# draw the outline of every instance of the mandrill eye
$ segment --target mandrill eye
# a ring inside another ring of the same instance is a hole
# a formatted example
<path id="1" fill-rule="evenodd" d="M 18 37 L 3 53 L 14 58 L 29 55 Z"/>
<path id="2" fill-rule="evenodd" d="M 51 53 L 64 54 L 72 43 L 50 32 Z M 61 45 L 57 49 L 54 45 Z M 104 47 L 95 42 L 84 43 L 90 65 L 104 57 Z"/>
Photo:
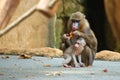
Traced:
<path id="1" fill-rule="evenodd" d="M 80 20 L 76 20 L 76 22 L 80 22 Z"/>
<path id="2" fill-rule="evenodd" d="M 70 21 L 75 22 L 75 20 L 73 19 Z"/>
<path id="3" fill-rule="evenodd" d="M 76 42 L 74 43 L 80 45 L 80 43 L 78 42 Z"/>
<path id="4" fill-rule="evenodd" d="M 78 20 L 72 19 L 72 22 L 80 22 L 80 20 Z"/>

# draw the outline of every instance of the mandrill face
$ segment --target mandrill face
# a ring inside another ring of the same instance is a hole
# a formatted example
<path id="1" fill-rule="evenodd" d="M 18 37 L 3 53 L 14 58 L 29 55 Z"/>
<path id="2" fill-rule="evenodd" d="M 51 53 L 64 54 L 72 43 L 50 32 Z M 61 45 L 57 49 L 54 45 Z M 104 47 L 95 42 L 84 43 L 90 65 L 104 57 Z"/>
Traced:
<path id="1" fill-rule="evenodd" d="M 77 30 L 79 28 L 79 24 L 80 20 L 74 20 L 73 18 L 71 26 L 73 31 Z"/>
<path id="2" fill-rule="evenodd" d="M 79 47 L 84 47 L 86 44 L 86 42 L 84 38 L 79 38 L 75 43 L 74 47 L 78 48 Z"/>
<path id="3" fill-rule="evenodd" d="M 85 17 L 85 15 L 80 12 L 76 12 L 72 14 L 70 18 L 71 24 L 72 25 L 70 25 L 72 30 L 74 31 L 79 29 L 80 25 L 80 21 L 82 21 Z"/>

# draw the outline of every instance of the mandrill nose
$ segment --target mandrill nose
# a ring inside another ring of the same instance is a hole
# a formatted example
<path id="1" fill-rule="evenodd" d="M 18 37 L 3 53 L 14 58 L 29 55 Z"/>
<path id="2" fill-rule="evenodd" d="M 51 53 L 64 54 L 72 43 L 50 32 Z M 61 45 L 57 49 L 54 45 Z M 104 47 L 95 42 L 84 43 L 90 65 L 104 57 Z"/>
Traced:
<path id="1" fill-rule="evenodd" d="M 77 29 L 75 25 L 74 27 L 73 25 L 72 30 L 76 30 Z"/>
<path id="2" fill-rule="evenodd" d="M 77 22 L 73 22 L 72 25 L 72 30 L 77 30 L 79 25 L 79 23 Z"/>

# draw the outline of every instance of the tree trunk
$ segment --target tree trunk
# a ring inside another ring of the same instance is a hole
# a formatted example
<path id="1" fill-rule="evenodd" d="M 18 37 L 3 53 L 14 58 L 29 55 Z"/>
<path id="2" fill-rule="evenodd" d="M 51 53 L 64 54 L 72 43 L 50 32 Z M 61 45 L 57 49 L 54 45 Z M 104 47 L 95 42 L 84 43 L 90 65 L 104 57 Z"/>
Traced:
<path id="1" fill-rule="evenodd" d="M 111 26 L 114 36 L 116 40 L 116 41 L 120 41 L 120 9 L 119 11 L 120 5 L 119 6 L 120 0 L 104 0 L 105 8 L 108 20 Z"/>

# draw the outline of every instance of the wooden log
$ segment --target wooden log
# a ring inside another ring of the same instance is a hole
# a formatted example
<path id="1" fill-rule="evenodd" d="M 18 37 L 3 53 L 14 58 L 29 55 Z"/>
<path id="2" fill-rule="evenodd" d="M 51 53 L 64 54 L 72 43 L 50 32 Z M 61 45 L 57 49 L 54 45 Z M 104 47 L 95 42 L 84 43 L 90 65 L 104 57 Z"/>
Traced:
<path id="1" fill-rule="evenodd" d="M 16 26 L 14 25 L 16 25 L 27 17 L 36 10 L 36 6 L 38 11 L 39 10 L 43 13 L 45 13 L 45 16 L 49 17 L 49 18 L 54 16 L 57 10 L 60 3 L 60 0 L 51 0 L 53 1 L 48 0 L 46 1 L 40 0 L 39 4 L 34 6 L 19 18 L 11 24 L 9 25 L 4 29 L 3 28 L 7 25 L 8 22 L 12 15 L 11 14 L 11 12 L 12 10 L 13 11 L 12 7 L 13 8 L 13 6 L 9 6 L 12 8 L 10 8 L 11 10 L 11 11 L 8 11 L 10 10 L 5 11 L 3 10 L 4 13 L 9 12 L 10 13 L 10 15 L 8 14 L 9 15 L 5 14 L 4 16 L 6 17 L 3 17 L 3 20 L 5 21 L 1 21 L 1 27 L 3 30 L 0 31 L 0 37 L 6 33 L 10 30 Z M 42 5 L 44 2 L 45 6 Z M 16 3 L 11 3 L 14 4 Z M 5 22 L 5 26 L 4 24 Z M 2 25 L 3 23 L 3 27 Z M 2 15 L 1 16 L 2 18 Z"/>
<path id="2" fill-rule="evenodd" d="M 44 14 L 46 14 L 44 15 L 50 17 L 54 16 L 61 2 L 61 0 L 40 0 L 40 1 L 37 6 L 37 9 Z"/>
<path id="3" fill-rule="evenodd" d="M 34 12 L 36 8 L 36 5 L 34 6 L 29 10 L 21 16 L 16 20 L 9 25 L 7 27 L 0 31 L 0 37 L 4 35 L 6 33 L 13 28 L 19 23 L 23 20 Z"/>
<path id="4" fill-rule="evenodd" d="M 5 28 L 12 16 L 18 5 L 20 1 L 21 0 L 0 0 L 0 29 L 1 29 Z"/>

